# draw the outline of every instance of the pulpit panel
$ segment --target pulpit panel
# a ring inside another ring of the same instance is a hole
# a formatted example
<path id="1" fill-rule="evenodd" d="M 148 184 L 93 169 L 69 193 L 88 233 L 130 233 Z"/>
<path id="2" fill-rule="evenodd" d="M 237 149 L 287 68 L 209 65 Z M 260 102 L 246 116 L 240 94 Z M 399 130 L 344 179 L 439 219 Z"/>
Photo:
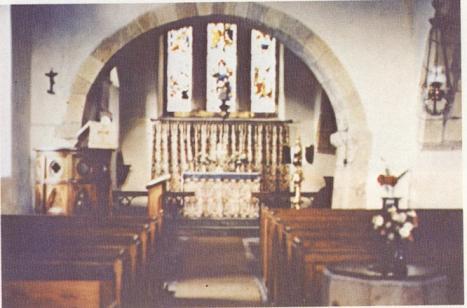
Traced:
<path id="1" fill-rule="evenodd" d="M 51 149 L 37 150 L 35 169 L 35 211 L 39 213 L 59 215 L 84 214 L 94 214 L 100 212 L 106 212 L 110 205 L 110 175 L 109 171 L 110 151 L 106 150 L 80 150 L 74 149 L 63 148 L 59 149 Z"/>

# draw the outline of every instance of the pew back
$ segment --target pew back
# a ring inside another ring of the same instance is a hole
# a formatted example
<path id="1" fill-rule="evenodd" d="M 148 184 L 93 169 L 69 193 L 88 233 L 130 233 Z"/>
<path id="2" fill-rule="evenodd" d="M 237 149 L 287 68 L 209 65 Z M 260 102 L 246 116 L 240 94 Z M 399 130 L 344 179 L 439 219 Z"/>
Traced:
<path id="1" fill-rule="evenodd" d="M 276 304 L 289 304 L 298 298 L 295 304 L 312 304 L 317 302 L 316 297 L 320 286 L 319 273 L 326 264 L 344 261 L 379 261 L 382 241 L 372 229 L 371 217 L 380 211 L 371 210 L 289 209 L 271 209 L 264 207 L 261 210 L 260 225 L 260 243 L 263 279 L 268 289 L 270 299 Z M 418 210 L 419 226 L 414 232 L 415 242 L 408 246 L 408 261 L 436 266 L 442 269 L 450 277 L 451 303 L 463 303 L 463 267 L 462 210 Z"/>

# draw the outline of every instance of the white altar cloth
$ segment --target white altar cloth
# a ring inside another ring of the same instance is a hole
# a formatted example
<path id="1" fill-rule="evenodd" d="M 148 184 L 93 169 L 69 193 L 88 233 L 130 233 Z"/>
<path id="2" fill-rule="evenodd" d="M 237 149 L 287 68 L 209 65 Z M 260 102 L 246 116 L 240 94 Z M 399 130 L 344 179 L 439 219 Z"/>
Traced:
<path id="1" fill-rule="evenodd" d="M 185 203 L 183 210 L 183 216 L 190 218 L 200 218 L 204 217 L 217 219 L 234 218 L 246 218 L 254 219 L 259 217 L 259 203 L 251 198 L 252 192 L 259 192 L 260 188 L 260 173 L 232 172 L 184 172 L 182 178 L 182 187 L 184 191 L 191 191 L 195 192 L 195 197 L 188 200 Z"/>

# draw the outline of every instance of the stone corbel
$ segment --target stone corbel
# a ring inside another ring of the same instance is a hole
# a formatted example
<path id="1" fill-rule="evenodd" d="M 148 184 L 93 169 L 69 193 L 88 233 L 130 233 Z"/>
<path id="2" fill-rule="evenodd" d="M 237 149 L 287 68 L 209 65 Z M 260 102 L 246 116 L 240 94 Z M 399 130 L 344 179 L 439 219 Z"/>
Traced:
<path id="1" fill-rule="evenodd" d="M 333 145 L 337 148 L 337 164 L 341 164 L 345 167 L 346 165 L 351 164 L 356 156 L 357 149 L 356 142 L 355 138 L 352 137 L 348 130 L 338 131 L 330 136 L 330 140 Z"/>

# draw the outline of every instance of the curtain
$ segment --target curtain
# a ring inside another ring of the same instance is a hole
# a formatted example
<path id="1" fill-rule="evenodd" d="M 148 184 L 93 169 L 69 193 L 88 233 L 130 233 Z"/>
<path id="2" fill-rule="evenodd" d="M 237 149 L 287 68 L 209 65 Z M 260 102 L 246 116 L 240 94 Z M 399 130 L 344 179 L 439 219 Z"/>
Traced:
<path id="1" fill-rule="evenodd" d="M 169 191 L 180 191 L 182 173 L 186 171 L 219 171 L 220 166 L 225 171 L 234 171 L 232 162 L 241 157 L 241 170 L 245 172 L 259 172 L 261 176 L 261 191 L 271 192 L 276 191 L 289 191 L 289 175 L 288 166 L 284 163 L 283 146 L 289 146 L 289 129 L 287 123 L 278 121 L 220 121 L 198 120 L 172 120 L 162 119 L 155 122 L 154 127 L 154 135 L 152 169 L 153 178 L 163 174 L 171 174 L 171 179 L 169 185 Z M 216 162 L 222 161 L 222 165 L 216 164 Z"/>

